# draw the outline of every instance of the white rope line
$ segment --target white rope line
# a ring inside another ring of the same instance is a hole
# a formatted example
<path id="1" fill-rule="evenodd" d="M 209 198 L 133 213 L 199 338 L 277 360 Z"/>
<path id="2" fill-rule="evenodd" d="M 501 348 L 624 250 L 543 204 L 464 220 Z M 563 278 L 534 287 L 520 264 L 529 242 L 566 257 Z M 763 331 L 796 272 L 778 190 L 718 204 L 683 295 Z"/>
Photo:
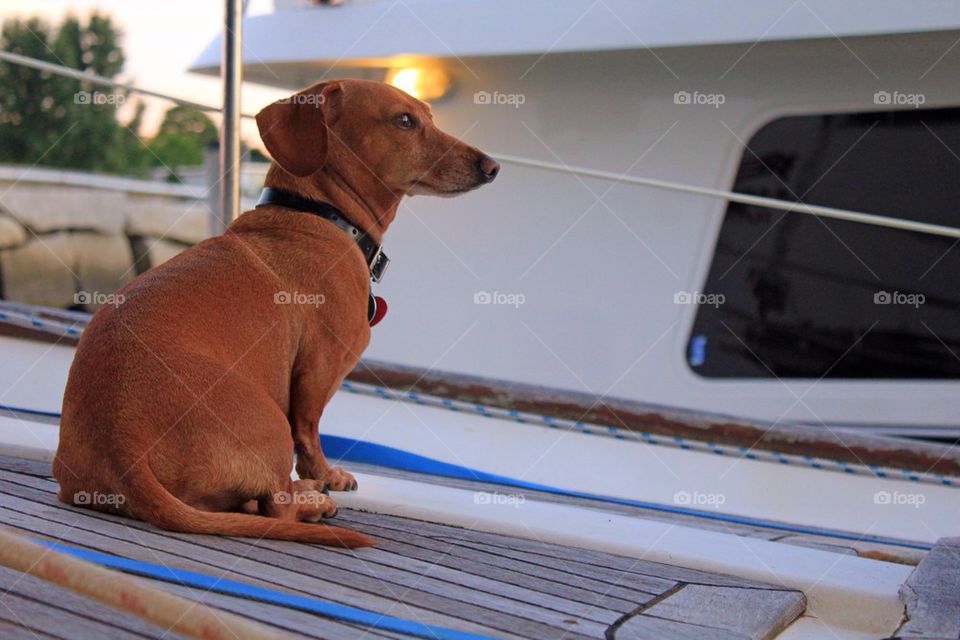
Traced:
<path id="1" fill-rule="evenodd" d="M 837 472 L 886 479 L 897 479 L 956 488 L 960 488 L 957 479 L 930 472 L 923 473 L 907 469 L 900 469 L 846 462 L 841 460 L 786 453 L 772 450 L 756 449 L 644 432 L 622 429 L 612 426 L 582 422 L 463 401 L 411 391 L 403 391 L 370 384 L 344 381 L 340 384 L 342 390 L 350 393 L 406 402 L 523 424 L 575 431 L 586 435 L 599 436 L 732 457 L 786 465 L 800 466 L 817 470 Z"/>
<path id="2" fill-rule="evenodd" d="M 221 112 L 222 108 L 197 102 L 148 89 L 141 88 L 129 83 L 118 81 L 102 76 L 88 72 L 81 71 L 64 66 L 6 51 L 0 49 L 0 60 L 5 60 L 12 63 L 52 73 L 61 76 L 121 89 L 149 96 L 168 100 L 184 106 L 188 106 L 203 111 Z M 249 118 L 256 118 L 253 114 L 242 113 L 240 117 Z"/>
<path id="3" fill-rule="evenodd" d="M 920 222 L 899 218 L 784 200 L 649 178 L 638 177 L 582 167 L 544 161 L 506 154 L 490 154 L 502 163 L 586 177 L 721 199 L 733 202 L 864 224 L 960 239 L 960 228 Z M 222 112 L 221 108 L 192 101 L 104 77 L 6 51 L 0 50 L 0 59 L 63 76 L 113 87 L 168 100 L 203 111 Z M 253 114 L 242 113 L 240 117 L 255 118 Z"/>
<path id="4" fill-rule="evenodd" d="M 491 154 L 494 158 L 503 163 L 636 185 L 722 199 L 732 202 L 777 209 L 816 216 L 954 238 L 960 238 L 960 228 L 914 221 L 823 206 L 814 205 L 697 186 L 649 178 L 644 178 L 581 167 L 543 161 L 505 154 Z"/>
<path id="5" fill-rule="evenodd" d="M 0 321 L 10 324 L 27 328 L 50 331 L 59 335 L 79 338 L 87 324 L 85 320 L 77 320 L 72 323 L 61 321 L 41 318 L 32 313 L 13 310 L 0 306 Z"/>

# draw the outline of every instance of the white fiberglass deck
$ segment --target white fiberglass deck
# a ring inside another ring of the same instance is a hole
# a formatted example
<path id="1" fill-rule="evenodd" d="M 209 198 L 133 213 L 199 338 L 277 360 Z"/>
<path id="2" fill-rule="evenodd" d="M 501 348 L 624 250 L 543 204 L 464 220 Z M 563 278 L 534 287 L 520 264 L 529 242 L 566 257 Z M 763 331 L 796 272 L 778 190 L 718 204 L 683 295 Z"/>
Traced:
<path id="1" fill-rule="evenodd" d="M 953 485 L 851 474 L 807 466 L 727 456 L 545 425 L 525 424 L 462 409 L 398 400 L 383 391 L 352 384 L 353 393 L 338 393 L 327 409 L 321 431 L 329 454 L 355 469 L 362 490 L 338 498 L 346 509 L 453 526 L 505 539 L 529 539 L 578 549 L 571 555 L 601 553 L 767 583 L 805 596 L 806 613 L 785 632 L 785 637 L 858 637 L 891 633 L 901 622 L 904 605 L 898 592 L 923 554 L 940 537 L 950 534 L 951 517 L 960 505 L 960 491 Z M 0 404 L 25 410 L 0 414 L 0 438 L 5 454 L 49 462 L 56 447 L 58 411 L 72 348 L 0 337 L 7 364 L 0 372 L 0 383 L 8 390 Z"/>

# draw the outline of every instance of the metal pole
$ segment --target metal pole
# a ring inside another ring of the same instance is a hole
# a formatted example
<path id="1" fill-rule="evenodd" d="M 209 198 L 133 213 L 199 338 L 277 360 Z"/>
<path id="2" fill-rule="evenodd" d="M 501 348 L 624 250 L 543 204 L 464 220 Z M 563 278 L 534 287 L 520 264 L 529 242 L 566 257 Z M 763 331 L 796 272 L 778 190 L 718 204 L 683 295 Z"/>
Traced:
<path id="1" fill-rule="evenodd" d="M 242 65 L 241 52 L 242 34 L 241 30 L 243 9 L 241 0 L 225 0 L 225 6 L 222 53 L 221 58 L 221 74 L 223 90 L 223 101 L 222 122 L 220 132 L 220 189 L 219 219 L 214 221 L 215 233 L 221 233 L 238 214 L 239 196 L 239 169 L 240 147 L 239 143 L 240 121 L 240 92 L 242 81 Z"/>

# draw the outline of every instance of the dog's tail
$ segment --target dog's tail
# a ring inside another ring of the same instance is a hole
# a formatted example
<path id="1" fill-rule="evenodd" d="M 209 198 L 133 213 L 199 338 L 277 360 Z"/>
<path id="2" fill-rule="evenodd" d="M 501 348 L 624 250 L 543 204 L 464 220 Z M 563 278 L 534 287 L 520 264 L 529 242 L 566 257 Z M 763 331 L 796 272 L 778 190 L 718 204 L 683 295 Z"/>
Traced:
<path id="1" fill-rule="evenodd" d="M 137 517 L 160 528 L 176 532 L 262 538 L 295 541 L 350 548 L 371 546 L 375 543 L 372 538 L 362 533 L 331 525 L 284 521 L 274 518 L 251 514 L 203 511 L 186 504 L 167 490 L 154 474 L 147 461 L 143 459 L 135 463 L 125 477 L 124 487 L 127 501 L 124 507 Z"/>

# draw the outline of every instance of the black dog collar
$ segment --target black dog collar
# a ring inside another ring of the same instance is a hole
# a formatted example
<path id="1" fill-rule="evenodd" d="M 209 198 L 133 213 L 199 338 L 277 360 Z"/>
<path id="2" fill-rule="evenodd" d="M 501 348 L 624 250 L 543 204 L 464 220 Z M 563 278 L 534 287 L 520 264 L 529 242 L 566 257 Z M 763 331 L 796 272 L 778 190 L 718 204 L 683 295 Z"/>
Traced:
<path id="1" fill-rule="evenodd" d="M 267 187 L 263 189 L 256 206 L 278 206 L 317 215 L 330 221 L 354 239 L 364 256 L 370 273 L 371 279 L 375 282 L 379 282 L 382 278 L 390 261 L 380 245 L 362 231 L 346 220 L 342 212 L 337 208 L 327 203 L 304 198 L 292 193 L 279 189 Z"/>

